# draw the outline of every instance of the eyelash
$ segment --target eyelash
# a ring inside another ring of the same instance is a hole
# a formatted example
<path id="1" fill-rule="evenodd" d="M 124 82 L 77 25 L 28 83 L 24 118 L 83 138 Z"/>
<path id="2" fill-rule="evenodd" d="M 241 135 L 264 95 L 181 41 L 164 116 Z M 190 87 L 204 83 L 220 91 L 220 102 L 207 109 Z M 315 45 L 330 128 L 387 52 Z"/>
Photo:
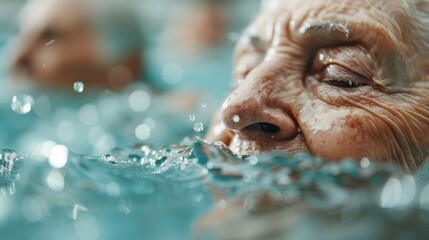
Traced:
<path id="1" fill-rule="evenodd" d="M 321 82 L 327 83 L 334 86 L 345 88 L 354 88 L 358 87 L 365 86 L 364 84 L 360 84 L 352 81 L 350 80 L 330 80 L 328 81 L 323 81 Z"/>
<path id="2" fill-rule="evenodd" d="M 369 85 L 370 83 L 369 79 L 359 74 L 340 65 L 332 63 L 324 64 L 320 64 L 320 66 L 316 67 L 315 66 L 318 60 L 316 57 L 319 58 L 319 55 L 315 55 L 317 56 L 314 58 L 310 67 L 310 72 L 316 75 L 319 81 L 333 86 L 344 88 L 356 88 Z"/>

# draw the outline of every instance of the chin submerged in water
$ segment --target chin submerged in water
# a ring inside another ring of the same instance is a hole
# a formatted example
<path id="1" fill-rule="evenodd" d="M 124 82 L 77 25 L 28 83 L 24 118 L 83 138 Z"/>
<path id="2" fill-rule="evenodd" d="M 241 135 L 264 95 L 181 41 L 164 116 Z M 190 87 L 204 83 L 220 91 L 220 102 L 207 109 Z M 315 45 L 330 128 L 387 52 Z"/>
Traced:
<path id="1" fill-rule="evenodd" d="M 343 0 L 291 1 L 267 1 L 261 13 L 246 30 L 236 49 L 233 91 L 225 101 L 208 135 L 208 140 L 225 142 L 237 153 L 244 154 L 274 151 L 286 151 L 291 153 L 304 151 L 333 160 L 348 158 L 368 158 L 381 161 L 395 161 L 404 169 L 413 171 L 423 164 L 429 152 L 429 26 L 429 2 L 424 0 L 384 0 L 362 1 Z"/>

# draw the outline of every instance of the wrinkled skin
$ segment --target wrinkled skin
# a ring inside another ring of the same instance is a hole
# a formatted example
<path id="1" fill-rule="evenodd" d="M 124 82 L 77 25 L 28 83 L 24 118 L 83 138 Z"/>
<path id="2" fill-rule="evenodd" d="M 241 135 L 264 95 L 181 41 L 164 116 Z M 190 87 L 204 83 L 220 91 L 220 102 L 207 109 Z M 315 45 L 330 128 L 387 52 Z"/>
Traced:
<path id="1" fill-rule="evenodd" d="M 415 28 L 412 21 L 401 9 L 402 0 L 361 1 L 347 0 L 338 1 L 330 0 L 304 1 L 300 0 L 281 1 L 271 1 L 248 28 L 237 46 L 234 75 L 234 89 L 213 121 L 212 127 L 207 137 L 212 141 L 225 141 L 235 153 L 246 154 L 274 151 L 286 151 L 292 153 L 304 151 L 333 160 L 367 157 L 374 160 L 398 162 L 405 170 L 416 171 L 428 155 L 429 137 L 429 95 L 427 51 L 423 51 L 411 29 Z"/>
<path id="2" fill-rule="evenodd" d="M 30 80 L 38 86 L 50 88 L 65 88 L 70 89 L 74 82 L 79 81 L 84 82 L 87 87 L 107 88 L 118 90 L 124 87 L 138 76 L 140 69 L 140 60 L 138 56 L 132 56 L 116 61 L 109 62 L 103 59 L 100 44 L 100 38 L 90 20 L 90 11 L 85 1 L 75 0 L 32 0 L 27 3 L 22 13 L 20 25 L 20 32 L 13 57 L 11 69 L 14 80 Z"/>

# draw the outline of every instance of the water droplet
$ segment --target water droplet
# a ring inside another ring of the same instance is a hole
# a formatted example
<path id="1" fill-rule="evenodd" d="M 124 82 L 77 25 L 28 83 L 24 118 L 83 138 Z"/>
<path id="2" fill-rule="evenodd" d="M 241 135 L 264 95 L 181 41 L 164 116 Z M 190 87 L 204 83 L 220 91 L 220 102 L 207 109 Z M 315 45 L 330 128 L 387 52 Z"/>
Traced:
<path id="1" fill-rule="evenodd" d="M 83 83 L 79 81 L 77 83 L 76 81 L 73 85 L 73 87 L 74 91 L 80 93 L 84 91 L 84 83 Z"/>
<path id="2" fill-rule="evenodd" d="M 365 157 L 361 159 L 360 164 L 362 168 L 368 168 L 370 165 L 371 164 L 369 159 Z"/>
<path id="3" fill-rule="evenodd" d="M 253 165 L 259 164 L 258 163 L 259 161 L 257 157 L 256 156 L 252 156 L 248 158 L 249 163 Z"/>
<path id="4" fill-rule="evenodd" d="M 2 177 L 10 176 L 14 168 L 16 161 L 18 161 L 17 154 L 15 151 L 11 150 L 0 150 L 0 179 L 1 181 Z M 0 185 L 1 186 L 2 185 L 0 180 Z"/>
<path id="5" fill-rule="evenodd" d="M 323 62 L 326 60 L 326 54 L 322 52 L 320 53 L 319 54 L 319 59 L 322 63 Z"/>
<path id="6" fill-rule="evenodd" d="M 232 119 L 232 120 L 234 123 L 238 123 L 240 120 L 240 116 L 238 115 L 234 115 Z"/>
<path id="7" fill-rule="evenodd" d="M 204 126 L 202 122 L 197 122 L 196 124 L 195 122 L 194 131 L 199 132 L 203 131 L 204 130 Z"/>
<path id="8" fill-rule="evenodd" d="M 34 99 L 31 95 L 25 94 L 21 94 L 23 95 L 17 95 L 13 96 L 11 103 L 11 109 L 15 112 L 19 114 L 25 114 L 29 113 L 32 109 L 32 107 L 34 104 Z"/>
<path id="9" fill-rule="evenodd" d="M 194 115 L 189 115 L 189 118 L 191 122 L 194 122 L 196 120 L 196 116 Z"/>
<path id="10" fill-rule="evenodd" d="M 201 106 L 202 108 L 206 108 L 207 107 L 207 103 L 205 102 L 201 102 Z"/>

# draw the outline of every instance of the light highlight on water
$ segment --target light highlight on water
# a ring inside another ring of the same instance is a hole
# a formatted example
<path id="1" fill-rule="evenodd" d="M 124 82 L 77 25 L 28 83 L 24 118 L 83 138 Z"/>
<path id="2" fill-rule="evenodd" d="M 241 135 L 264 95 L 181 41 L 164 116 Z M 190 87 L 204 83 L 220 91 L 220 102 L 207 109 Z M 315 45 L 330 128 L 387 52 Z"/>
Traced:
<path id="1" fill-rule="evenodd" d="M 162 70 L 162 77 L 165 82 L 169 84 L 178 84 L 183 78 L 183 76 L 184 74 L 181 66 L 177 64 L 173 63 L 169 63 L 164 66 Z"/>
<path id="2" fill-rule="evenodd" d="M 68 160 L 68 154 L 69 152 L 67 147 L 63 145 L 57 145 L 52 148 L 52 149 L 49 156 L 49 164 L 54 168 L 63 168 L 66 164 Z"/>
<path id="3" fill-rule="evenodd" d="M 392 177 L 386 183 L 381 193 L 380 206 L 384 208 L 393 208 L 397 206 L 401 198 L 402 191 L 402 187 L 400 182 L 398 178 Z"/>
<path id="4" fill-rule="evenodd" d="M 64 178 L 64 176 L 58 170 L 54 170 L 54 169 L 50 171 L 46 179 L 46 182 L 49 188 L 56 192 L 60 192 L 63 191 L 65 183 Z"/>
<path id="5" fill-rule="evenodd" d="M 128 101 L 129 105 L 131 109 L 132 110 L 136 112 L 142 112 L 146 111 L 149 107 L 151 102 L 151 99 L 148 93 L 147 93 L 143 90 L 139 90 L 135 91 L 129 96 Z"/>
<path id="6" fill-rule="evenodd" d="M 136 137 L 140 140 L 146 140 L 150 137 L 151 133 L 151 129 L 145 124 L 139 124 L 135 130 L 135 133 Z"/>

